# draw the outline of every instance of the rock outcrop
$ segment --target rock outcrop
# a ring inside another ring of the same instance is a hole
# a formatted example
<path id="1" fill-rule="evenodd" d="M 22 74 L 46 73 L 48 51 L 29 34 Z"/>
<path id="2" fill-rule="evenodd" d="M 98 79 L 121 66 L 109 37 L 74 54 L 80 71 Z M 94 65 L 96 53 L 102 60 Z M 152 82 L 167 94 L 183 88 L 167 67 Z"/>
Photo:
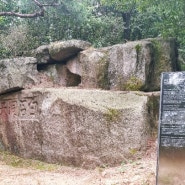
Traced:
<path id="1" fill-rule="evenodd" d="M 50 45 L 41 46 L 34 51 L 34 55 L 37 60 L 38 69 L 41 74 L 44 74 L 45 78 L 49 79 L 53 86 L 79 86 L 83 88 L 98 88 L 108 90 L 131 90 L 154 91 L 158 91 L 160 88 L 160 75 L 162 72 L 173 71 L 178 71 L 179 67 L 178 63 L 176 43 L 174 39 L 162 40 L 164 39 L 145 39 L 145 40 L 130 42 L 124 44 L 120 44 L 109 47 L 96 49 L 91 47 L 88 42 L 74 40 L 68 41 L 51 43 Z"/>
<path id="2" fill-rule="evenodd" d="M 146 40 L 125 43 L 98 49 L 92 48 L 88 42 L 74 40 L 62 42 L 57 42 L 37 48 L 31 55 L 35 57 L 24 57 L 12 59 L 0 60 L 0 67 L 0 148 L 8 150 L 23 157 L 41 159 L 49 162 L 73 165 L 89 168 L 104 165 L 114 165 L 126 160 L 143 155 L 147 147 L 148 140 L 156 134 L 159 104 L 159 92 L 146 93 L 137 91 L 148 91 L 159 90 L 160 78 L 160 73 L 164 71 L 177 71 L 178 67 L 175 40 L 149 39 Z"/>
<path id="3" fill-rule="evenodd" d="M 129 42 L 125 44 L 120 44 L 105 48 L 97 49 L 92 49 L 85 50 L 79 54 L 79 56 L 70 61 L 71 67 L 73 62 L 77 69 L 81 69 L 75 72 L 77 73 L 81 72 L 82 81 L 81 85 L 86 88 L 97 88 L 119 90 L 133 90 L 152 91 L 156 91 L 160 89 L 160 73 L 167 71 L 175 71 L 179 70 L 177 59 L 177 53 L 176 44 L 174 39 L 165 40 L 159 39 L 147 39 L 141 41 Z M 71 70 L 70 68 L 67 69 Z"/>
<path id="4" fill-rule="evenodd" d="M 41 89 L 26 90 L 9 95 L 1 96 L 0 105 L 0 126 L 1 146 L 14 153 L 27 158 L 35 158 L 54 163 L 73 165 L 89 168 L 102 165 L 112 165 L 118 164 L 127 159 L 141 156 L 146 149 L 148 140 L 151 136 L 151 126 L 149 123 L 150 115 L 148 113 L 149 96 L 144 93 L 124 92 L 119 91 L 115 92 L 96 90 L 68 89 Z"/>

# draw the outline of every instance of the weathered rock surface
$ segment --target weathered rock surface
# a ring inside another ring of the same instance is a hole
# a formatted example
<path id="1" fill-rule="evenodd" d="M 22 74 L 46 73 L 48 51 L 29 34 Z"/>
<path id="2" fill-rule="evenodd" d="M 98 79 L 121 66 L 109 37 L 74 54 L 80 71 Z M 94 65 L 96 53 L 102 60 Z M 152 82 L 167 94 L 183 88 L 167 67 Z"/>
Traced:
<path id="1" fill-rule="evenodd" d="M 73 59 L 68 60 L 66 66 L 69 71 L 74 74 L 76 74 L 82 76 L 82 67 L 81 62 L 79 58 L 80 57 L 76 57 Z"/>
<path id="2" fill-rule="evenodd" d="M 65 60 L 76 55 L 81 51 L 87 49 L 91 46 L 91 43 L 85 41 L 79 40 L 77 40 L 73 39 L 75 40 L 59 41 L 53 42 L 48 45 L 44 45 L 39 47 L 32 52 L 31 56 L 37 58 L 38 64 L 54 63 L 59 62 L 66 62 Z"/>
<path id="3" fill-rule="evenodd" d="M 101 165 L 114 165 L 131 158 L 142 155 L 146 148 L 148 139 L 151 137 L 151 126 L 149 121 L 152 115 L 148 110 L 150 103 L 151 94 L 136 92 L 130 92 L 90 90 L 64 88 L 56 89 L 47 89 L 37 88 L 39 89 L 25 90 L 8 95 L 2 95 L 0 98 L 0 135 L 1 147 L 26 158 L 35 158 L 55 163 L 69 164 L 89 168 Z"/>
<path id="4" fill-rule="evenodd" d="M 22 57 L 20 58 L 8 59 L 0 60 L 0 94 L 2 94 L 8 92 L 19 90 L 24 88 L 28 88 L 31 85 L 33 85 L 37 83 L 38 82 L 37 75 L 38 71 L 37 70 L 37 62 L 35 58 L 29 57 Z"/>
<path id="5" fill-rule="evenodd" d="M 109 90 L 109 89 L 116 90 L 131 90 L 156 91 L 160 89 L 160 77 L 162 72 L 169 71 L 178 71 L 178 66 L 175 40 L 171 39 L 167 40 L 157 39 L 147 39 L 142 41 L 129 42 L 125 44 L 120 44 L 109 47 L 96 49 L 92 48 L 89 48 L 90 44 L 83 41 L 75 40 L 52 43 L 49 45 L 42 46 L 36 49 L 34 55 L 37 59 L 31 58 L 23 58 L 8 60 L 5 62 L 1 61 L 3 67 L 1 67 L 2 84 L 0 88 L 0 93 L 11 91 L 15 89 L 21 89 L 26 87 L 28 82 L 34 85 L 37 80 L 39 87 L 58 87 L 63 86 L 67 87 L 74 86 L 79 86 L 83 88 L 99 88 Z M 77 57 L 69 58 L 75 55 Z"/>
<path id="6" fill-rule="evenodd" d="M 109 89 L 110 87 L 108 73 L 109 60 L 108 56 L 107 51 L 102 51 L 99 49 L 95 49 L 91 48 L 89 49 L 84 51 L 79 54 L 77 58 L 72 59 L 67 62 L 67 67 L 71 73 L 78 74 L 81 76 L 81 84 L 83 87 L 84 88 L 96 88 Z"/>
<path id="7" fill-rule="evenodd" d="M 39 47 L 33 51 L 32 50 L 32 54 L 37 60 L 38 64 L 46 64 L 50 62 L 51 60 L 51 58 L 49 54 L 49 45 L 43 45 Z"/>
<path id="8" fill-rule="evenodd" d="M 82 86 L 87 88 L 89 87 L 106 89 L 121 90 L 134 90 L 155 91 L 160 89 L 160 77 L 162 72 L 169 71 L 175 71 L 179 70 L 177 59 L 177 52 L 176 43 L 174 39 L 165 40 L 159 39 L 148 39 L 140 41 L 130 42 L 124 44 L 120 44 L 105 48 L 95 49 L 89 49 L 81 52 L 78 57 L 70 61 L 70 66 L 74 66 L 75 66 L 76 72 L 73 67 L 73 72 L 81 75 L 82 82 Z M 69 66 L 68 69 L 72 71 L 72 70 Z"/>
<path id="9" fill-rule="evenodd" d="M 56 60 L 57 61 L 62 61 L 68 59 L 70 57 L 75 56 L 79 52 L 86 49 L 90 47 L 92 45 L 88 42 L 79 40 L 71 40 L 67 41 L 62 41 L 54 42 L 49 45 L 49 53 L 52 59 Z"/>
<path id="10" fill-rule="evenodd" d="M 69 87 L 78 86 L 81 82 L 81 76 L 77 74 L 73 73 L 71 73 L 68 69 L 66 65 L 60 64 L 54 64 L 52 65 L 47 65 L 42 68 L 44 69 L 39 70 L 39 73 L 41 77 L 40 84 L 36 87 Z"/>

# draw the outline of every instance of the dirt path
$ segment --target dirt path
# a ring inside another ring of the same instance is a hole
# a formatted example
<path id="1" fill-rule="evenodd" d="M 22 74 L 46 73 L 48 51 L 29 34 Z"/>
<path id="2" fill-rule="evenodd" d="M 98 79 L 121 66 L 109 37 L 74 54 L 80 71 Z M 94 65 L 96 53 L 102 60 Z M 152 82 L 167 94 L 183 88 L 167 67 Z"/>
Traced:
<path id="1" fill-rule="evenodd" d="M 17 168 L 6 165 L 0 165 L 0 184 L 3 185 L 94 185 L 149 185 L 153 185 L 155 181 L 155 160 L 146 161 L 138 161 L 134 164 L 129 164 L 122 166 L 124 167 L 108 168 L 103 170 L 99 169 L 92 170 L 87 170 L 72 168 L 62 167 L 58 170 L 54 171 L 47 171 L 33 170 L 21 168 Z"/>
<path id="2" fill-rule="evenodd" d="M 9 154 L 2 152 L 0 154 L 0 185 L 155 185 L 156 159 L 156 151 L 152 149 L 148 154 L 141 159 L 134 161 L 130 161 L 126 164 L 119 164 L 121 165 L 116 167 L 110 168 L 97 168 L 93 170 L 86 170 L 78 168 L 59 166 L 61 165 L 52 165 L 45 163 L 37 161 L 31 160 L 25 160 Z"/>

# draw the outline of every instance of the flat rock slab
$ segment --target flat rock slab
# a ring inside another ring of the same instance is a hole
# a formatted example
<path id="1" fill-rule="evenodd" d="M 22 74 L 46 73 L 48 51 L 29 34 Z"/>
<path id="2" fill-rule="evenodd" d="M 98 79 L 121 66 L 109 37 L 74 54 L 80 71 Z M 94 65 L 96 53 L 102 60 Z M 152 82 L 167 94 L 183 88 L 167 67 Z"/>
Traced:
<path id="1" fill-rule="evenodd" d="M 25 90 L 8 95 L 4 95 L 0 97 L 0 145 L 2 149 L 8 150 L 26 158 L 35 158 L 49 162 L 56 163 L 79 166 L 87 168 L 103 165 L 112 165 L 119 164 L 123 161 L 131 159 L 141 156 L 146 149 L 148 140 L 151 136 L 151 127 L 150 123 L 151 115 L 148 110 L 148 106 L 150 99 L 146 93 L 111 91 L 73 89 L 62 88 L 58 89 L 52 89 L 36 88 L 38 89 Z"/>

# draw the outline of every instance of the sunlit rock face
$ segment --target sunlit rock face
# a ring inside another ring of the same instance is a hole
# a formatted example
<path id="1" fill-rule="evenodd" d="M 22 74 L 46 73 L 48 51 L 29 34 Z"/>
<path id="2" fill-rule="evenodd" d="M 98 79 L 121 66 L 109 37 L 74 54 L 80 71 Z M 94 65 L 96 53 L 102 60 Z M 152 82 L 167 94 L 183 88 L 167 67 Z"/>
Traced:
<path id="1" fill-rule="evenodd" d="M 5 95 L 1 96 L 0 105 L 0 135 L 1 147 L 14 153 L 27 158 L 34 158 L 43 160 L 54 163 L 58 163 L 79 166 L 87 168 L 92 168 L 103 164 L 112 165 L 119 164 L 126 159 L 132 159 L 140 156 L 144 154 L 146 150 L 148 140 L 151 136 L 152 132 L 152 126 L 149 122 L 152 115 L 148 111 L 148 106 L 151 94 L 141 93 L 141 94 L 116 91 L 114 92 L 98 90 L 71 89 L 56 89 L 52 88 L 48 89 L 38 88 L 39 89 L 25 90 L 9 95 Z"/>

